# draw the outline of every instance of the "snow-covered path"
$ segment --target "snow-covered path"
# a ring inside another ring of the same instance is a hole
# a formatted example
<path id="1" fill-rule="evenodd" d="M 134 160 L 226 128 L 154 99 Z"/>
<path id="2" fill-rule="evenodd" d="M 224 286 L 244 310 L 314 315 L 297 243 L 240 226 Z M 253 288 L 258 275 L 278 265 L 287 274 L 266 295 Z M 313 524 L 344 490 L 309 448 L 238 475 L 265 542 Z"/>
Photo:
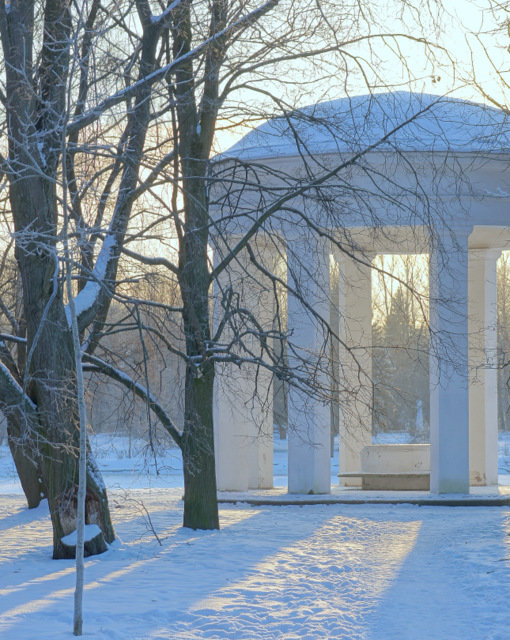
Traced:
<path id="1" fill-rule="evenodd" d="M 209 533 L 186 531 L 180 528 L 182 503 L 179 489 L 139 489 L 128 492 L 111 491 L 115 525 L 121 541 L 105 554 L 86 561 L 85 637 L 101 640 L 197 639 L 320 639 L 324 638 L 386 640 L 507 640 L 510 627 L 510 509 L 353 505 L 265 507 L 225 506 L 221 507 L 222 531 Z M 74 578 L 72 561 L 51 561 L 51 535 L 46 506 L 28 513 L 20 495 L 0 495 L 0 639 L 5 640 L 71 640 L 72 600 Z M 150 511 L 153 526 L 162 542 L 160 546 L 149 528 L 142 504 Z"/>

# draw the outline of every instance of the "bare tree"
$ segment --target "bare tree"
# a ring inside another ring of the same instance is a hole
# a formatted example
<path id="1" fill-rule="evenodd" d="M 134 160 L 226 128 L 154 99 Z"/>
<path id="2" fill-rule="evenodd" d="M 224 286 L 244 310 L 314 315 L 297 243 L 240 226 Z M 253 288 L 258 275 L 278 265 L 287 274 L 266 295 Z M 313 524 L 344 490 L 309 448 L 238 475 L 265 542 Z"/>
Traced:
<path id="1" fill-rule="evenodd" d="M 54 557 L 69 555 L 60 538 L 75 527 L 78 435 L 75 361 L 62 277 L 62 193 L 70 191 L 69 214 L 78 272 L 75 302 L 83 361 L 132 390 L 144 401 L 182 450 L 184 465 L 184 525 L 195 528 L 218 528 L 213 429 L 214 376 L 217 362 L 261 369 L 321 399 L 329 398 L 331 390 L 322 385 L 323 358 L 308 359 L 295 348 L 277 313 L 270 330 L 260 325 L 236 289 L 240 281 L 230 279 L 232 266 L 248 261 L 246 276 L 266 282 L 278 305 L 279 290 L 286 287 L 321 326 L 325 337 L 320 353 L 329 354 L 328 340 L 336 331 L 306 299 L 306 280 L 314 276 L 302 261 L 294 280 L 286 281 L 258 257 L 257 238 L 264 233 L 282 258 L 281 230 L 300 226 L 312 238 L 327 239 L 343 252 L 356 248 L 351 237 L 323 230 L 348 227 L 332 203 L 353 199 L 368 222 L 377 224 L 377 212 L 366 191 L 350 184 L 355 169 L 373 178 L 377 199 L 417 219 L 417 202 L 427 224 L 427 198 L 418 185 L 397 187 L 381 168 L 364 161 L 430 105 L 399 114 L 388 129 L 371 139 L 349 109 L 333 119 L 312 109 L 296 112 L 293 108 L 308 95 L 317 101 L 319 86 L 330 83 L 329 96 L 393 84 L 379 72 L 378 59 L 390 54 L 401 67 L 398 83 L 414 79 L 400 47 L 405 43 L 431 51 L 426 38 L 409 28 L 386 30 L 363 4 L 264 2 L 175 0 L 168 3 L 140 0 L 117 3 L 1 0 L 0 35 L 4 56 L 2 101 L 8 148 L 1 167 L 9 185 L 9 205 L 14 224 L 15 252 L 22 283 L 26 340 L 16 364 L 8 347 L 1 347 L 0 403 L 11 424 L 10 439 L 32 464 L 16 466 L 34 506 L 42 488 L 49 501 L 54 533 Z M 152 336 L 183 359 L 186 365 L 183 430 L 179 429 L 147 387 L 126 374 L 99 350 L 113 297 L 124 302 L 140 338 Z M 214 137 L 225 127 L 260 121 L 279 114 L 304 164 L 297 175 L 245 156 L 212 162 Z M 122 294 L 119 272 L 120 261 L 166 269 L 179 287 L 179 306 L 160 305 Z M 113 539 L 105 491 L 92 460 L 88 459 L 87 520 L 98 523 L 107 542 Z M 349 151 L 332 164 L 323 161 L 299 124 L 311 123 L 338 142 L 350 131 Z M 183 329 L 184 344 L 171 340 L 154 324 L 143 323 L 138 312 L 141 306 L 153 309 Z M 214 284 L 218 293 L 216 327 L 211 326 L 210 293 Z M 166 242 L 165 256 L 149 254 L 148 241 Z M 24 344 L 23 330 L 12 331 L 11 345 Z M 210 248 L 214 248 L 216 265 L 211 265 Z M 290 353 L 292 365 L 281 354 Z"/>
<path id="2" fill-rule="evenodd" d="M 361 166 L 375 177 L 381 203 L 397 205 L 400 213 L 428 224 L 427 197 L 415 183 L 410 191 L 397 187 L 377 169 L 362 160 L 430 106 L 417 105 L 396 115 L 393 125 L 375 138 L 363 138 L 365 131 L 352 126 L 353 117 L 350 108 L 333 119 L 312 109 L 294 112 L 294 103 L 323 79 L 341 76 L 344 92 L 357 70 L 369 91 L 382 80 L 367 58 L 371 46 L 394 46 L 395 60 L 402 62 L 399 43 L 406 40 L 427 49 L 427 40 L 410 34 L 379 31 L 376 18 L 362 6 L 339 7 L 334 3 L 321 2 L 310 8 L 297 3 L 241 3 L 219 0 L 209 5 L 182 1 L 170 12 L 171 22 L 165 36 L 168 65 L 178 60 L 167 79 L 174 133 L 174 160 L 171 166 L 172 193 L 167 201 L 161 203 L 173 220 L 177 249 L 176 256 L 150 257 L 129 250 L 129 257 L 146 264 L 166 268 L 178 281 L 182 308 L 175 312 L 181 319 L 185 345 L 171 345 L 186 362 L 184 430 L 172 434 L 182 451 L 184 464 L 184 525 L 194 528 L 218 527 L 213 428 L 213 404 L 215 369 L 220 363 L 263 370 L 326 402 L 332 393 L 319 370 L 329 366 L 328 336 L 338 337 L 329 320 L 307 302 L 306 279 L 313 280 L 314 273 L 304 266 L 293 284 L 271 269 L 259 255 L 258 239 L 264 235 L 283 261 L 291 254 L 281 250 L 282 229 L 299 226 L 311 239 L 328 239 L 341 250 L 351 252 L 357 247 L 351 238 L 323 231 L 327 228 L 341 229 L 349 222 L 333 212 L 332 204 L 354 194 L 360 205 L 369 194 L 348 183 L 353 170 Z M 286 173 L 258 158 L 229 157 L 211 160 L 214 135 L 232 119 L 241 124 L 267 118 L 279 114 L 305 166 L 298 174 Z M 325 339 L 320 351 L 311 361 L 295 347 L 278 312 L 270 329 L 259 324 L 242 293 L 244 283 L 251 280 L 263 284 L 277 302 L 282 288 L 291 292 L 323 328 Z M 348 129 L 351 137 L 349 153 L 328 167 L 300 128 L 300 123 L 315 126 L 332 139 L 340 142 Z M 167 420 L 160 404 L 141 386 L 103 360 L 90 357 L 88 362 L 147 400 L 160 419 Z M 378 225 L 373 203 L 362 212 L 368 223 Z M 216 290 L 215 326 L 211 326 L 211 288 Z M 319 205 L 332 224 L 313 217 Z M 292 367 L 282 353 L 293 352 Z M 210 248 L 214 251 L 215 265 L 211 264 Z M 232 278 L 234 264 L 239 275 Z"/>
<path id="3" fill-rule="evenodd" d="M 75 528 L 78 436 L 76 377 L 70 318 L 65 307 L 59 235 L 62 231 L 62 182 L 71 195 L 70 214 L 79 243 L 81 276 L 75 303 L 80 333 L 86 342 L 83 348 L 91 353 L 97 345 L 97 335 L 106 317 L 114 289 L 116 273 L 138 183 L 138 176 L 150 114 L 151 73 L 157 68 L 156 49 L 166 16 L 151 22 L 147 2 L 104 6 L 97 1 L 75 4 L 49 0 L 45 2 L 2 2 L 0 8 L 0 34 L 5 61 L 2 97 L 8 148 L 1 165 L 9 183 L 9 202 L 14 225 L 16 256 L 23 286 L 23 316 L 26 320 L 26 362 L 20 371 L 5 348 L 0 395 L 11 425 L 11 437 L 35 464 L 17 466 L 24 487 L 37 484 L 24 479 L 29 472 L 39 482 L 49 502 L 54 534 L 54 558 L 74 554 L 60 540 Z M 104 486 L 93 462 L 89 457 L 87 484 L 87 522 L 99 524 L 107 543 L 114 538 Z M 125 35 L 118 46 L 107 35 L 120 24 Z M 116 86 L 106 94 L 106 85 L 123 77 L 129 88 Z M 135 34 L 129 30 L 129 20 L 138 19 L 139 31 Z M 107 123 L 98 138 L 96 125 L 103 115 Z M 35 506 L 41 494 L 31 491 L 30 505 Z M 121 113 L 112 109 L 121 104 Z M 100 251 L 94 250 L 102 238 Z"/>

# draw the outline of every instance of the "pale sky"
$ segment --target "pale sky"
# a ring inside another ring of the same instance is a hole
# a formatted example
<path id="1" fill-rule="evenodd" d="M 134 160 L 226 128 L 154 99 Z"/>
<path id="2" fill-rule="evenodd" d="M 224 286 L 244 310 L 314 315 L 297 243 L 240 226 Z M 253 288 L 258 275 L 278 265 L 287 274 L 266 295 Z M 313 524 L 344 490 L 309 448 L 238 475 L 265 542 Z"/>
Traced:
<path id="1" fill-rule="evenodd" d="M 510 56 L 506 48 L 510 43 L 510 35 L 504 25 L 510 15 L 500 8 L 495 15 L 491 8 L 492 0 L 430 0 L 423 3 L 430 6 L 432 11 L 439 5 L 441 13 L 439 21 L 428 14 L 426 10 L 399 13 L 405 3 L 401 0 L 371 0 L 370 5 L 376 16 L 387 16 L 374 31 L 381 32 L 407 33 L 417 37 L 423 35 L 446 50 L 434 47 L 426 53 L 422 44 L 399 40 L 400 51 L 391 52 L 380 45 L 378 41 L 348 51 L 369 58 L 369 46 L 381 57 L 373 66 L 373 70 L 368 69 L 368 76 L 374 92 L 392 90 L 409 90 L 456 97 L 491 104 L 487 96 L 491 96 L 501 104 L 510 104 L 510 94 L 501 81 L 501 77 L 509 79 L 508 71 Z M 366 94 L 368 90 L 361 77 L 351 71 L 346 77 L 340 72 L 336 82 L 332 75 L 314 86 L 310 92 L 303 91 L 295 100 L 296 106 L 300 107 L 320 101 L 345 97 L 346 89 L 350 95 Z M 233 144 L 250 129 L 240 129 L 217 134 L 218 150 L 224 150 Z M 255 104 L 254 94 L 248 93 L 242 96 L 251 104 Z M 473 77 L 481 86 L 487 97 L 472 83 Z M 275 88 L 274 93 L 278 96 L 282 88 Z M 407 64 L 407 69 L 402 65 L 399 55 Z M 421 0 L 412 0 L 411 4 L 418 5 Z"/>

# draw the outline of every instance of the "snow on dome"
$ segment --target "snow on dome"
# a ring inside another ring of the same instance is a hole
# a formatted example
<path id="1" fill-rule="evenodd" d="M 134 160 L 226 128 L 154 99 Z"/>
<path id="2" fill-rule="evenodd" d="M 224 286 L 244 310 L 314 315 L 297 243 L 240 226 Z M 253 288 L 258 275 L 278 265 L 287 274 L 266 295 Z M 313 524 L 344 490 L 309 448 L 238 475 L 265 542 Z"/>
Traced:
<path id="1" fill-rule="evenodd" d="M 432 95 L 406 92 L 395 92 L 349 97 L 308 106 L 268 121 L 252 131 L 220 156 L 220 158 L 237 158 L 244 161 L 264 158 L 324 153 L 345 152 L 356 153 L 376 144 L 378 149 L 396 149 L 404 151 L 510 152 L 510 118 L 506 113 L 498 109 L 463 100 Z"/>

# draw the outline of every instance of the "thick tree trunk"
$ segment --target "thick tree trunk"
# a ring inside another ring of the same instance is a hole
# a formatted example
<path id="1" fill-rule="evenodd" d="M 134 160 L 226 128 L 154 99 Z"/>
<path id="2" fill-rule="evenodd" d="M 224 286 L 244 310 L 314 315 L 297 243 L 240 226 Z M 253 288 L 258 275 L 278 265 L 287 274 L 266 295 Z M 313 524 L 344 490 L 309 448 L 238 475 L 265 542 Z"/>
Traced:
<path id="1" fill-rule="evenodd" d="M 54 388 L 46 389 L 47 401 L 41 401 L 40 392 L 38 406 L 43 435 L 45 440 L 41 452 L 41 464 L 42 476 L 48 500 L 53 529 L 53 555 L 54 559 L 74 557 L 75 549 L 63 544 L 61 539 L 76 529 L 77 511 L 79 431 L 78 427 L 74 378 L 74 371 L 69 365 L 66 369 L 66 380 L 72 380 L 60 395 L 57 390 L 64 388 L 57 384 Z M 86 524 L 97 524 L 103 533 L 104 542 L 86 550 L 86 554 L 99 553 L 106 550 L 105 542 L 113 542 L 114 535 L 110 517 L 106 491 L 99 473 L 91 459 L 87 471 Z M 50 372 L 54 377 L 56 365 L 54 364 Z M 42 384 L 38 381 L 35 386 Z"/>
<path id="2" fill-rule="evenodd" d="M 27 320 L 27 344 L 29 348 L 27 391 L 37 408 L 37 425 L 30 427 L 38 432 L 29 434 L 30 441 L 38 443 L 38 458 L 44 490 L 48 501 L 53 528 L 53 558 L 68 558 L 74 556 L 74 548 L 64 545 L 61 539 L 76 529 L 76 510 L 77 502 L 79 434 L 76 389 L 76 375 L 70 330 L 65 314 L 60 283 L 55 277 L 55 259 L 50 247 L 42 252 L 28 243 L 15 248 L 23 283 L 25 316 Z M 103 532 L 103 543 L 89 549 L 89 553 L 104 551 L 106 547 L 104 542 L 111 542 L 114 538 L 109 512 L 106 492 L 97 469 L 90 466 L 88 476 L 86 523 L 97 524 Z"/>
<path id="3" fill-rule="evenodd" d="M 219 529 L 215 468 L 213 416 L 214 363 L 209 359 L 208 351 L 211 339 L 209 299 L 208 244 L 208 213 L 204 162 L 191 160 L 184 163 L 184 175 L 193 177 L 184 180 L 184 197 L 188 230 L 181 246 L 181 270 L 179 276 L 181 294 L 183 302 L 183 326 L 186 339 L 186 352 L 189 359 L 187 364 L 185 386 L 185 415 L 182 445 L 185 490 L 183 526 L 195 529 Z"/>
<path id="4" fill-rule="evenodd" d="M 53 529 L 53 559 L 74 558 L 75 549 L 62 543 L 62 538 L 76 530 L 77 518 L 78 462 L 76 449 L 72 450 L 67 442 L 60 446 L 46 444 L 41 464 L 43 479 L 45 483 Z M 85 556 L 106 551 L 106 543 L 111 543 L 114 539 L 114 532 L 110 517 L 106 490 L 94 464 L 91 460 L 87 467 L 86 524 L 97 524 L 103 533 L 103 539 L 99 544 L 95 543 L 94 547 L 85 550 Z"/>
<path id="5" fill-rule="evenodd" d="M 15 464 L 16 469 L 27 503 L 29 509 L 39 506 L 41 499 L 45 497 L 45 492 L 38 463 L 39 455 L 29 437 L 23 437 L 23 432 L 18 420 L 13 416 L 9 416 L 7 420 L 7 431 L 9 447 Z"/>
<path id="6" fill-rule="evenodd" d="M 188 233 L 181 275 L 181 291 L 184 309 L 184 331 L 186 338 L 186 349 L 189 360 L 187 364 L 185 386 L 185 416 L 182 443 L 182 449 L 184 472 L 184 511 L 183 526 L 195 529 L 219 529 L 215 467 L 213 412 L 214 363 L 208 359 L 207 346 L 210 342 L 209 309 L 207 259 L 207 236 L 202 233 Z M 196 202 L 201 202 L 197 196 Z"/>
<path id="7" fill-rule="evenodd" d="M 174 85 L 178 126 L 178 151 L 180 162 L 184 208 L 183 232 L 180 238 L 178 275 L 183 308 L 183 325 L 186 344 L 187 365 L 185 388 L 185 416 L 182 443 L 185 488 L 184 505 L 184 526 L 196 529 L 219 529 L 215 469 L 213 415 L 214 364 L 210 359 L 211 340 L 209 298 L 210 279 L 209 266 L 209 237 L 208 166 L 218 106 L 219 68 L 224 54 L 223 41 L 219 39 L 209 48 L 205 68 L 205 79 L 201 104 L 197 106 L 196 77 L 193 56 L 189 55 L 194 45 L 192 29 L 192 2 L 181 2 L 173 10 L 171 34 L 174 59 L 182 58 L 182 62 L 176 67 Z M 228 3 L 215 3 L 211 13 L 211 35 L 221 31 L 226 24 Z"/>
<path id="8" fill-rule="evenodd" d="M 50 509 L 53 527 L 53 559 L 75 558 L 75 547 L 62 543 L 62 538 L 77 529 L 77 505 L 78 487 L 77 482 L 78 460 L 74 458 L 74 469 L 69 469 L 68 490 L 58 493 L 52 491 Z M 106 489 L 98 477 L 98 472 L 93 461 L 88 461 L 85 524 L 97 524 L 101 530 L 103 535 L 85 543 L 84 557 L 104 552 L 107 548 L 106 543 L 112 543 L 115 536 L 109 512 Z M 63 485 L 63 478 L 59 477 L 59 487 Z"/>
<path id="9" fill-rule="evenodd" d="M 214 368 L 210 363 L 201 377 L 196 377 L 196 372 L 193 367 L 189 367 L 186 378 L 186 424 L 184 433 L 182 450 L 184 471 L 184 507 L 183 526 L 195 529 L 219 529 L 215 467 L 213 421 L 213 402 Z"/>
<path id="10" fill-rule="evenodd" d="M 59 217 L 62 212 L 61 198 L 62 174 L 69 175 L 62 167 L 62 154 L 74 153 L 76 137 L 67 144 L 65 125 L 73 109 L 68 100 L 75 97 L 69 90 L 70 69 L 76 67 L 74 37 L 88 41 L 78 66 L 87 71 L 97 2 L 91 9 L 84 33 L 74 20 L 72 5 L 66 0 L 54 0 L 50 2 L 16 2 L 0 4 L 0 37 L 5 63 L 4 94 L 9 161 L 4 163 L 10 183 L 9 196 L 16 234 L 16 255 L 23 286 L 23 316 L 26 321 L 27 357 L 24 387 L 33 404 L 34 418 L 29 436 L 36 443 L 40 475 L 49 504 L 54 532 L 54 558 L 69 556 L 60 539 L 75 528 L 78 436 L 77 417 L 76 376 L 70 328 L 66 318 L 58 253 Z M 94 322 L 100 328 L 106 317 L 116 274 L 119 248 L 127 228 L 148 124 L 151 117 L 151 83 L 141 83 L 134 94 L 135 104 L 129 111 L 125 142 L 124 168 L 111 224 L 115 249 L 108 260 L 105 278 L 110 284 L 102 289 L 97 300 L 86 308 L 79 321 L 82 329 Z M 154 69 L 156 50 L 164 20 L 152 20 L 149 3 L 136 2 L 143 29 L 140 53 L 139 79 L 143 78 Z M 99 524 L 107 543 L 114 537 L 109 514 L 107 497 L 99 475 L 89 467 L 87 497 L 87 522 Z M 16 455 L 31 502 L 35 502 L 36 484 L 16 447 Z M 86 74 L 83 79 L 76 114 L 87 103 Z"/>

